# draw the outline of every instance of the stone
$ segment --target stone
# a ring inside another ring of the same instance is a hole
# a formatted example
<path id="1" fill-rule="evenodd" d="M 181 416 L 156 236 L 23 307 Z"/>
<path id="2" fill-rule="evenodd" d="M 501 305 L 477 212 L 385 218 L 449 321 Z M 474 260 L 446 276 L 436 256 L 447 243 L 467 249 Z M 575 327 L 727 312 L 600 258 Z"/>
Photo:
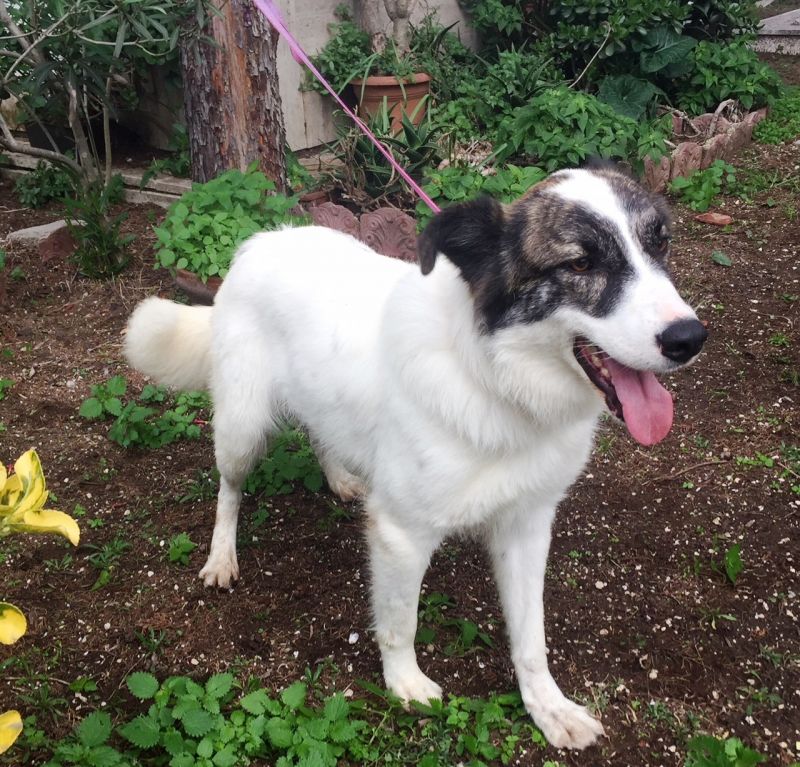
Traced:
<path id="1" fill-rule="evenodd" d="M 178 269 L 175 275 L 175 283 L 176 287 L 183 291 L 193 304 L 209 305 L 213 304 L 216 293 L 223 280 L 219 277 L 211 276 L 205 283 L 195 274 L 186 270 Z"/>
<path id="2" fill-rule="evenodd" d="M 767 114 L 767 109 L 766 107 L 749 113 L 745 116 L 744 121 L 754 127 L 757 124 L 766 118 Z"/>
<path id="3" fill-rule="evenodd" d="M 360 225 L 362 241 L 381 254 L 409 262 L 416 262 L 417 258 L 416 245 L 416 222 L 412 217 L 395 208 L 382 208 L 362 215 Z"/>
<path id="4" fill-rule="evenodd" d="M 353 213 L 343 206 L 330 202 L 326 202 L 310 208 L 309 213 L 312 220 L 316 225 L 328 227 L 351 235 L 357 238 L 360 236 L 360 228 L 359 221 Z"/>
<path id="5" fill-rule="evenodd" d="M 665 155 L 655 162 L 650 157 L 645 157 L 644 162 L 643 182 L 645 187 L 651 191 L 658 193 L 663 192 L 666 188 L 670 178 L 671 164 L 670 157 Z"/>
<path id="6" fill-rule="evenodd" d="M 728 147 L 729 155 L 733 155 L 741 149 L 750 143 L 753 126 L 741 121 L 740 123 L 732 124 L 727 133 L 728 137 Z"/>
<path id="7" fill-rule="evenodd" d="M 703 144 L 702 149 L 701 169 L 706 169 L 718 159 L 727 160 L 729 156 L 729 137 L 725 134 L 717 134 Z"/>
<path id="8" fill-rule="evenodd" d="M 19 230 L 9 233 L 6 238 L 9 243 L 22 243 L 37 244 L 58 230 L 66 228 L 66 222 L 62 219 L 48 223 Z"/>
<path id="9" fill-rule="evenodd" d="M 715 116 L 711 113 L 706 113 L 690 119 L 691 124 L 698 134 L 705 134 L 708 130 L 711 122 Z"/>
<path id="10" fill-rule="evenodd" d="M 680 177 L 687 177 L 700 168 L 702 153 L 702 149 L 700 145 L 693 142 L 681 142 L 672 153 L 672 161 L 671 180 Z"/>
<path id="11" fill-rule="evenodd" d="M 77 246 L 76 242 L 68 228 L 65 226 L 55 230 L 49 235 L 38 242 L 37 249 L 43 263 L 46 264 L 52 261 L 66 261 L 74 252 Z"/>
<path id="12" fill-rule="evenodd" d="M 734 221 L 730 215 L 713 212 L 707 212 L 694 216 L 695 220 L 700 222 L 718 226 L 725 226 L 730 224 Z"/>

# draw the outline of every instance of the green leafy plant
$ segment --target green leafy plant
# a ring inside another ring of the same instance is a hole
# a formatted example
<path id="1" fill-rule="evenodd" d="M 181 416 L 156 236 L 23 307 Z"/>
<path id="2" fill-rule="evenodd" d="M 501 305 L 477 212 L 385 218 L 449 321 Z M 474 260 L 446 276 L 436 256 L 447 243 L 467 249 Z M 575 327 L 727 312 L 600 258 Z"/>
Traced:
<path id="1" fill-rule="evenodd" d="M 119 416 L 123 407 L 121 398 L 126 394 L 128 382 L 124 376 L 116 375 L 103 384 L 93 385 L 91 389 L 91 396 L 82 402 L 78 414 L 87 419 L 97 419 L 106 415 Z"/>
<path id="2" fill-rule="evenodd" d="M 688 741 L 685 767 L 751 767 L 766 762 L 766 757 L 747 747 L 738 738 L 730 737 L 724 740 L 707 735 L 698 735 Z"/>
<path id="3" fill-rule="evenodd" d="M 723 100 L 736 99 L 747 109 L 772 104 L 781 93 L 780 78 L 771 68 L 761 62 L 754 51 L 748 47 L 747 41 L 742 39 L 723 44 L 715 42 L 702 41 L 692 50 L 690 75 L 680 81 L 673 99 L 679 107 L 690 114 L 699 114 L 712 110 Z"/>
<path id="4" fill-rule="evenodd" d="M 88 558 L 89 562 L 99 573 L 91 589 L 96 590 L 107 585 L 123 554 L 131 549 L 131 545 L 121 537 L 118 536 L 106 543 L 101 545 L 90 544 L 86 547 L 94 551 Z"/>
<path id="5" fill-rule="evenodd" d="M 185 125 L 181 123 L 174 123 L 168 143 L 167 150 L 172 153 L 167 157 L 153 161 L 141 178 L 140 187 L 144 188 L 152 178 L 159 175 L 166 174 L 181 178 L 188 178 L 191 170 L 188 133 Z"/>
<path id="6" fill-rule="evenodd" d="M 254 495 L 276 495 L 287 494 L 293 491 L 296 482 L 300 483 L 308 490 L 316 492 L 321 489 L 323 482 L 323 474 L 306 434 L 296 429 L 287 429 L 272 440 L 269 453 L 245 480 L 244 491 Z"/>
<path id="7" fill-rule="evenodd" d="M 198 438 L 201 434 L 201 427 L 205 420 L 201 414 L 211 406 L 208 397 L 204 392 L 181 392 L 171 400 L 164 389 L 150 385 L 145 385 L 137 399 L 123 400 L 127 390 L 127 380 L 121 376 L 114 376 L 104 384 L 93 386 L 90 397 L 82 403 L 79 414 L 90 420 L 113 417 L 114 421 L 108 433 L 109 438 L 123 447 L 158 448 L 180 439 Z"/>
<path id="8" fill-rule="evenodd" d="M 168 547 L 168 560 L 172 563 L 178 563 L 182 565 L 189 565 L 189 555 L 197 548 L 197 544 L 194 543 L 186 532 L 181 532 L 170 539 Z"/>
<path id="9" fill-rule="evenodd" d="M 0 378 L 0 402 L 6 397 L 7 393 L 14 385 L 14 381 L 10 379 L 4 378 Z"/>
<path id="10" fill-rule="evenodd" d="M 448 166 L 441 170 L 429 172 L 424 189 L 429 196 L 440 205 L 460 202 L 472 199 L 480 194 L 487 194 L 503 202 L 510 202 L 518 198 L 534 185 L 546 177 L 548 172 L 536 166 L 518 166 L 510 164 L 489 170 L 474 167 Z M 420 201 L 416 209 L 418 223 L 421 229 L 434 214 L 427 205 Z"/>
<path id="11" fill-rule="evenodd" d="M 110 207 L 121 198 L 122 186 L 121 176 L 115 176 L 113 181 L 106 183 L 95 181 L 86 184 L 75 198 L 64 200 L 68 211 L 67 226 L 77 246 L 72 258 L 82 274 L 92 278 L 106 279 L 116 275 L 124 269 L 131 258 L 126 247 L 133 241 L 134 235 L 121 235 L 121 226 L 127 218 L 127 213 L 110 214 Z"/>
<path id="12" fill-rule="evenodd" d="M 437 592 L 420 597 L 420 605 L 415 642 L 426 645 L 442 641 L 444 654 L 454 656 L 461 656 L 471 651 L 493 647 L 494 643 L 490 635 L 485 631 L 481 630 L 475 622 L 449 614 L 455 605 L 447 595 Z"/>
<path id="13" fill-rule="evenodd" d="M 640 124 L 620 114 L 593 96 L 561 87 L 544 91 L 536 96 L 526 105 L 515 110 L 512 118 L 502 125 L 498 139 L 501 144 L 498 154 L 500 160 L 520 154 L 535 159 L 537 163 L 549 171 L 579 164 L 588 157 L 620 158 L 638 161 L 646 155 L 657 156 L 664 151 L 664 127 L 659 124 Z"/>
<path id="14" fill-rule="evenodd" d="M 787 89 L 779 98 L 775 100 L 766 118 L 756 125 L 753 132 L 753 136 L 756 141 L 767 144 L 780 144 L 791 140 L 800 135 L 800 88 Z"/>
<path id="15" fill-rule="evenodd" d="M 63 168 L 40 160 L 34 170 L 18 178 L 14 187 L 17 198 L 22 205 L 32 208 L 40 208 L 51 200 L 62 201 L 75 193 L 76 184 L 74 176 Z"/>
<path id="16" fill-rule="evenodd" d="M 115 727 L 105 713 L 88 715 L 71 736 L 55 743 L 46 767 L 140 765 L 144 767 L 232 767 L 245 764 L 270 764 L 279 767 L 335 767 L 339 764 L 413 764 L 425 767 L 461 763 L 484 766 L 488 761 L 510 764 L 522 749 L 546 745 L 540 732 L 532 725 L 518 694 L 494 695 L 484 700 L 454 697 L 405 710 L 395 698 L 369 682 L 359 683 L 368 696 L 349 701 L 341 692 L 327 695 L 303 682 L 295 682 L 277 695 L 252 684 L 243 690 L 231 673 L 219 673 L 202 683 L 185 677 L 170 677 L 161 683 L 150 673 L 136 672 L 127 678 L 127 690 L 147 708 L 143 712 Z"/>
<path id="17" fill-rule="evenodd" d="M 679 194 L 684 202 L 695 211 L 707 211 L 714 198 L 724 190 L 729 188 L 736 182 L 736 168 L 718 158 L 707 169 L 696 171 L 687 177 L 677 177 L 670 183 L 670 191 Z"/>
<path id="18" fill-rule="evenodd" d="M 348 194 L 357 198 L 375 200 L 405 192 L 405 184 L 383 154 L 375 146 L 358 128 L 345 126 L 332 148 L 341 164 L 337 177 Z M 380 141 L 391 150 L 394 157 L 414 180 L 420 180 L 426 168 L 439 162 L 442 151 L 436 137 L 442 131 L 428 118 L 424 118 L 418 126 L 404 113 L 401 119 L 401 130 L 397 133 L 393 130 L 391 117 L 386 101 L 369 122 L 370 128 Z"/>
<path id="19" fill-rule="evenodd" d="M 245 239 L 259 231 L 273 229 L 283 224 L 305 224 L 305 218 L 291 214 L 299 198 L 275 193 L 275 185 L 253 164 L 244 172 L 233 169 L 204 184 L 196 184 L 171 206 L 163 223 L 154 230 L 159 243 L 159 248 L 156 255 L 158 265 L 167 268 L 188 269 L 205 281 L 210 276 L 225 276 L 235 250 Z"/>

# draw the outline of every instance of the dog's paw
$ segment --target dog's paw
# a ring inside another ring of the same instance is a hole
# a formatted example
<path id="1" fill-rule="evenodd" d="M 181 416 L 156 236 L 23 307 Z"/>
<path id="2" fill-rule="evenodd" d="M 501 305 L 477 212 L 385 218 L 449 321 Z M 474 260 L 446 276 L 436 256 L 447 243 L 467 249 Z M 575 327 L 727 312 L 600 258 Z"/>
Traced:
<path id="1" fill-rule="evenodd" d="M 385 680 L 388 689 L 407 705 L 412 700 L 424 703 L 434 699 L 442 699 L 442 688 L 418 669 L 412 673 L 407 672 L 401 675 L 387 675 Z"/>
<path id="2" fill-rule="evenodd" d="M 549 743 L 557 748 L 583 749 L 595 743 L 598 739 L 606 734 L 599 720 L 592 716 L 586 708 L 577 704 L 562 696 L 559 700 L 549 703 L 539 701 L 535 704 L 527 706 L 529 712 Z"/>
<path id="3" fill-rule="evenodd" d="M 205 587 L 217 587 L 227 589 L 239 578 L 239 568 L 235 550 L 220 553 L 212 551 L 206 563 L 199 573 L 199 577 L 203 580 Z"/>
<path id="4" fill-rule="evenodd" d="M 343 471 L 332 477 L 328 477 L 328 481 L 330 488 L 342 501 L 349 502 L 365 497 L 367 494 L 367 486 L 361 479 L 345 471 Z"/>

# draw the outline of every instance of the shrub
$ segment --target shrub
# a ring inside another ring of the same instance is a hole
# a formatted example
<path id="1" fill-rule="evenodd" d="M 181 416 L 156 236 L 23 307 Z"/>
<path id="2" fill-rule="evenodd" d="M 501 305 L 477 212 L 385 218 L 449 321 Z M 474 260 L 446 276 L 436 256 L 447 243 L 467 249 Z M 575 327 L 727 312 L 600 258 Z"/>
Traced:
<path id="1" fill-rule="evenodd" d="M 562 79 L 550 56 L 539 46 L 519 50 L 513 48 L 499 53 L 496 61 L 487 65 L 482 75 L 460 77 L 455 99 L 434 108 L 433 120 L 457 140 L 470 140 L 476 138 L 492 138 L 498 127 L 516 108 L 524 105 L 536 94 L 546 87 L 559 83 Z"/>
<path id="2" fill-rule="evenodd" d="M 406 185 L 385 157 L 377 148 L 358 128 L 345 126 L 334 147 L 337 157 L 341 162 L 341 170 L 337 176 L 350 196 L 379 199 L 406 191 Z M 389 148 L 395 158 L 412 178 L 421 179 L 425 168 L 438 163 L 441 158 L 441 149 L 437 140 L 442 128 L 433 123 L 429 116 L 416 127 L 408 116 L 403 113 L 400 133 L 393 133 L 392 122 L 385 100 L 382 107 L 369 121 L 370 128 L 383 145 Z"/>
<path id="3" fill-rule="evenodd" d="M 61 201 L 75 193 L 75 178 L 64 169 L 40 160 L 34 170 L 18 178 L 15 184 L 15 193 L 20 203 L 26 207 L 35 208 L 41 207 L 51 200 Z"/>
<path id="4" fill-rule="evenodd" d="M 499 138 L 498 158 L 503 159 L 520 154 L 533 159 L 549 171 L 579 164 L 590 156 L 606 158 L 619 158 L 636 162 L 647 155 L 654 157 L 663 154 L 666 126 L 661 124 L 641 124 L 616 112 L 609 106 L 592 95 L 560 87 L 545 91 L 533 98 L 528 105 L 515 110 L 511 119 L 502 125 Z"/>
<path id="5" fill-rule="evenodd" d="M 116 174 L 106 186 L 99 179 L 84 186 L 76 198 L 64 200 L 69 216 L 67 223 L 70 233 L 76 242 L 77 246 L 72 258 L 81 273 L 88 277 L 103 279 L 110 278 L 124 269 L 130 258 L 126 248 L 134 239 L 133 235 L 121 235 L 121 226 L 127 218 L 126 212 L 110 216 L 110 207 L 121 199 L 123 186 L 122 177 Z"/>
<path id="6" fill-rule="evenodd" d="M 674 98 L 677 105 L 690 114 L 700 114 L 713 109 L 723 100 L 731 98 L 738 100 L 746 109 L 771 104 L 781 94 L 780 78 L 771 68 L 761 62 L 743 39 L 723 45 L 715 42 L 701 41 L 692 52 L 692 74 L 679 84 Z"/>
<path id="7" fill-rule="evenodd" d="M 475 167 L 450 166 L 438 171 L 430 172 L 424 190 L 436 202 L 443 205 L 470 200 L 481 194 L 486 194 L 503 202 L 511 202 L 519 197 L 535 184 L 544 179 L 547 174 L 543 169 L 532 166 L 519 167 L 514 165 L 508 165 L 488 174 Z M 419 226 L 421 229 L 434 214 L 423 201 L 419 201 L 416 211 Z"/>
<path id="8" fill-rule="evenodd" d="M 258 231 L 274 229 L 283 224 L 305 222 L 304 218 L 291 213 L 298 201 L 296 196 L 289 197 L 275 192 L 275 185 L 253 164 L 244 172 L 231 170 L 204 184 L 196 184 L 171 206 L 163 223 L 154 230 L 160 246 L 156 255 L 158 265 L 167 268 L 188 269 L 205 281 L 210 276 L 217 275 L 223 278 L 227 272 L 234 252 L 240 243 Z"/>

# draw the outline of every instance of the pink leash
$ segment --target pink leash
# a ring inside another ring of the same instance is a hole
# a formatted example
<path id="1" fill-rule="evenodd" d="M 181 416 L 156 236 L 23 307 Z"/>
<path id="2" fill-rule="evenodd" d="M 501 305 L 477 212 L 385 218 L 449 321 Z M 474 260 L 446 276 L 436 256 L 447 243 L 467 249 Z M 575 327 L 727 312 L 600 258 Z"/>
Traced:
<path id="1" fill-rule="evenodd" d="M 294 59 L 299 63 L 304 64 L 334 99 L 340 107 L 355 123 L 359 128 L 383 155 L 413 191 L 417 195 L 425 202 L 434 213 L 441 212 L 439 207 L 395 160 L 391 153 L 377 138 L 368 127 L 343 101 L 333 88 L 317 69 L 286 26 L 279 10 L 276 6 L 274 0 L 253 0 L 256 6 L 264 15 L 270 24 L 284 39 L 287 43 Z"/>

